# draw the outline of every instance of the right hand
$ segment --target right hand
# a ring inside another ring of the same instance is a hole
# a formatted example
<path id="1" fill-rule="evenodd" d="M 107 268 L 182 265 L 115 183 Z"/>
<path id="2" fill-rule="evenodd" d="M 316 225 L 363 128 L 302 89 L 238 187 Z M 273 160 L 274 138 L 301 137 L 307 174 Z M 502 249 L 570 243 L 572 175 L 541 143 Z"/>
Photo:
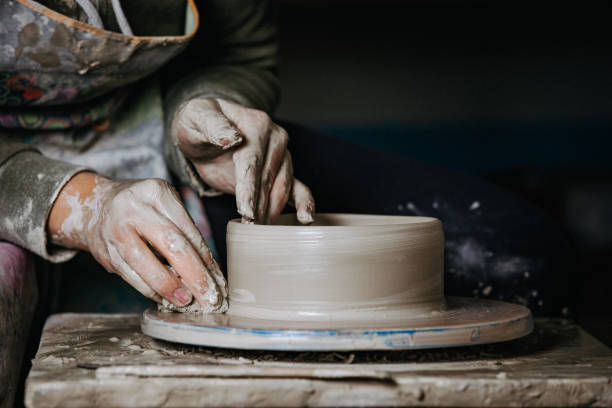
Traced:
<path id="1" fill-rule="evenodd" d="M 175 190 L 163 180 L 151 179 L 128 181 L 114 181 L 87 172 L 77 174 L 62 190 L 51 210 L 48 223 L 48 228 L 53 244 L 88 250 L 100 264 L 110 272 L 116 273 L 144 295 L 158 302 L 163 298 L 178 307 L 190 304 L 193 296 L 201 306 L 212 311 L 222 311 L 227 308 L 227 288 L 225 279 L 204 240 L 183 206 Z M 172 273 L 156 256 L 153 249 L 163 256 L 177 274 Z"/>
<path id="2" fill-rule="evenodd" d="M 171 136 L 178 147 L 191 162 L 201 177 L 209 186 L 226 193 L 235 194 L 237 208 L 244 221 L 264 224 L 275 223 L 289 200 L 296 208 L 298 221 L 303 224 L 313 223 L 315 207 L 314 199 L 310 190 L 305 184 L 294 178 L 291 155 L 288 150 L 289 134 L 263 111 L 249 108 L 220 98 L 197 98 L 184 103 L 175 113 L 171 127 Z"/>

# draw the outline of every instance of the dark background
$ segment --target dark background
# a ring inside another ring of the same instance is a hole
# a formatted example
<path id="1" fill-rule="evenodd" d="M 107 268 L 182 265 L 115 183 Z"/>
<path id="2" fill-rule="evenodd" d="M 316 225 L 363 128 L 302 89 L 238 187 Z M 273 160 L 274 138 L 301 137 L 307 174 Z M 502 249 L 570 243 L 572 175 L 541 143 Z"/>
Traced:
<path id="1" fill-rule="evenodd" d="M 276 116 L 358 143 L 484 177 L 540 206 L 568 231 L 581 263 L 572 276 L 572 308 L 558 313 L 575 319 L 588 331 L 612 347 L 612 320 L 609 294 L 612 289 L 612 128 L 612 55 L 610 38 L 612 7 L 605 2 L 575 2 L 569 7 L 558 2 L 405 0 L 276 0 L 280 10 L 281 36 L 281 74 L 283 98 Z M 77 276 L 65 281 L 92 286 L 99 282 L 91 275 L 84 276 L 78 266 L 89 261 L 82 256 L 75 260 Z M 89 311 L 85 295 L 74 297 L 71 304 L 60 305 L 58 310 Z M 134 290 L 131 299 L 111 299 L 109 303 L 147 306 Z M 32 358 L 39 340 L 33 335 L 28 348 Z M 122 281 L 113 279 L 119 294 Z M 39 317 L 38 333 L 44 319 Z"/>
<path id="2" fill-rule="evenodd" d="M 557 3 L 498 2 L 418 1 L 301 1 L 279 0 L 281 29 L 281 74 L 283 97 L 277 116 L 306 125 L 348 140 L 485 177 L 539 205 L 567 229 L 577 250 L 581 265 L 573 274 L 573 308 L 559 312 L 577 319 L 588 331 L 612 345 L 612 320 L 609 293 L 612 288 L 612 139 L 612 54 L 609 41 L 611 8 L 606 2 L 585 2 L 566 7 Z"/>

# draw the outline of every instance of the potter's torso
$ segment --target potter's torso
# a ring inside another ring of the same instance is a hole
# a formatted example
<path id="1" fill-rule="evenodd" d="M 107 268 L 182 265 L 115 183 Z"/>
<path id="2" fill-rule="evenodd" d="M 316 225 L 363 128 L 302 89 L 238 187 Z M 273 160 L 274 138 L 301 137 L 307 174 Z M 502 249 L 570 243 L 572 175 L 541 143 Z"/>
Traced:
<path id="1" fill-rule="evenodd" d="M 152 177 L 169 178 L 162 154 L 163 124 L 162 102 L 158 82 L 152 74 L 171 58 L 182 51 L 197 28 L 197 12 L 192 3 L 184 0 L 161 0 L 147 13 L 135 2 L 123 1 L 126 15 L 134 29 L 136 37 L 119 33 L 109 0 L 98 0 L 98 9 L 104 25 L 103 29 L 89 25 L 82 9 L 72 0 L 46 0 L 38 2 L 27 0 L 5 0 L 0 5 L 0 137 L 11 138 L 34 145 L 47 156 L 91 167 L 103 174 L 116 177 Z"/>

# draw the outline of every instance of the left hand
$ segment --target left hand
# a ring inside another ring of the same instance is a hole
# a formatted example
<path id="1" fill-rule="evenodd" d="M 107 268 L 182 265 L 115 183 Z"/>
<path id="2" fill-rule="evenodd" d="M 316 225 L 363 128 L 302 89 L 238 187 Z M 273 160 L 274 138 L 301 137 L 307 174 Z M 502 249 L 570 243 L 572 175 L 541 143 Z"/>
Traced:
<path id="1" fill-rule="evenodd" d="M 144 295 L 160 303 L 162 298 L 179 307 L 188 305 L 194 297 L 204 310 L 222 312 L 227 309 L 227 284 L 207 245 L 182 204 L 177 192 L 167 182 L 157 179 L 131 180 L 111 180 L 86 171 L 74 176 L 62 189 L 50 210 L 47 227 L 51 243 L 67 247 L 87 250 L 108 271 L 117 274 Z M 172 273 L 156 256 L 156 251 L 174 268 Z"/>
<path id="2" fill-rule="evenodd" d="M 308 187 L 293 177 L 293 172 L 291 156 L 287 148 L 288 136 L 285 130 L 273 122 L 265 112 L 248 108 L 219 98 L 202 98 L 188 101 L 179 108 L 172 122 L 171 135 L 179 148 L 192 162 L 203 180 L 210 186 L 226 193 L 236 194 L 237 209 L 245 221 L 255 222 L 264 224 L 275 222 L 290 198 L 296 208 L 298 220 L 304 224 L 312 223 L 314 216 L 314 199 Z"/>

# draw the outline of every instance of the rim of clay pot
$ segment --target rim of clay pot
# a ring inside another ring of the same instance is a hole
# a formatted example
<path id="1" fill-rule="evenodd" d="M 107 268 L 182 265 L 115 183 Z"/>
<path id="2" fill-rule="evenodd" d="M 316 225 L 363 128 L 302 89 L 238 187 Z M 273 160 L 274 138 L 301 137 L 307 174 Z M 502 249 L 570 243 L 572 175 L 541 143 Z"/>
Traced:
<path id="1" fill-rule="evenodd" d="M 230 220 L 228 224 L 228 232 L 246 231 L 259 232 L 276 230 L 281 231 L 295 230 L 300 232 L 327 231 L 341 231 L 351 229 L 362 228 L 371 230 L 378 229 L 384 229 L 390 231 L 396 229 L 402 229 L 421 230 L 424 228 L 430 228 L 441 226 L 441 221 L 435 217 L 415 216 L 389 215 L 367 214 L 335 213 L 318 213 L 315 217 L 315 222 L 308 225 L 299 224 L 295 214 L 285 214 L 281 215 L 275 224 L 258 224 L 242 223 L 240 218 Z"/>

